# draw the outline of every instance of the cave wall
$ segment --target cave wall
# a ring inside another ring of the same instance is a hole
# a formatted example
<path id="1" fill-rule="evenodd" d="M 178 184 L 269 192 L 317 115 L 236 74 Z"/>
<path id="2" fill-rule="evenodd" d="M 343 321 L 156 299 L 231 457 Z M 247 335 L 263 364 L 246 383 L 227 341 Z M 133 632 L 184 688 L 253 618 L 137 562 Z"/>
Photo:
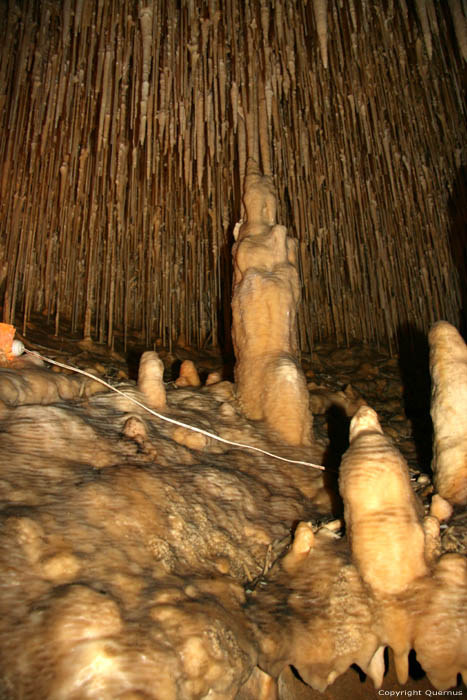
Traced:
<path id="1" fill-rule="evenodd" d="M 267 175 L 273 175 L 278 198 L 278 220 L 297 239 L 302 292 L 298 323 L 301 348 L 309 348 L 316 339 L 334 335 L 339 343 L 355 339 L 395 345 L 401 328 L 426 331 L 431 322 L 443 317 L 458 326 L 465 303 L 465 227 L 460 211 L 464 190 L 466 127 L 462 82 L 467 54 L 462 3 L 337 1 L 195 1 L 66 0 L 62 3 L 29 0 L 0 4 L 0 28 L 4 40 L 0 49 L 0 203 L 1 299 L 4 321 L 17 323 L 25 333 L 32 313 L 43 312 L 58 332 L 70 320 L 72 330 L 109 344 L 132 329 L 140 331 L 146 344 L 159 338 L 168 346 L 180 336 L 193 346 L 216 345 L 230 329 L 232 228 L 242 215 L 241 191 L 247 157 L 254 157 Z"/>

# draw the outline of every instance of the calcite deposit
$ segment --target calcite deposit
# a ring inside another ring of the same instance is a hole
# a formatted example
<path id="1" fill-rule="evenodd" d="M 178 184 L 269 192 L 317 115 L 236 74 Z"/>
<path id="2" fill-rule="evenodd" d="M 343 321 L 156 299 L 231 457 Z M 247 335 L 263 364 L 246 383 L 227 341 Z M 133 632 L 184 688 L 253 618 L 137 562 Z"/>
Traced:
<path id="1" fill-rule="evenodd" d="M 237 396 L 245 416 L 251 419 L 262 420 L 279 435 L 281 440 L 292 445 L 310 445 L 312 421 L 305 378 L 299 364 L 296 327 L 296 318 L 300 289 L 297 267 L 297 241 L 288 236 L 285 227 L 276 223 L 276 197 L 271 177 L 262 175 L 255 161 L 249 159 L 247 166 L 243 199 L 246 218 L 236 230 L 236 241 L 233 247 L 234 276 L 232 306 L 232 337 L 236 359 L 235 374 Z"/>
<path id="2" fill-rule="evenodd" d="M 249 420 L 232 384 L 215 375 L 202 387 L 182 387 L 164 379 L 163 364 L 155 351 L 142 354 L 137 381 L 113 382 L 123 395 L 106 390 L 91 391 L 90 380 L 28 365 L 27 359 L 0 370 L 1 429 L 0 528 L 0 698 L 7 700 L 129 700 L 189 700 L 207 697 L 219 700 L 302 700 L 314 691 L 332 693 L 333 684 L 355 664 L 379 687 L 385 683 L 385 651 L 388 647 L 400 682 L 406 682 L 409 652 L 413 650 L 435 689 L 456 687 L 459 673 L 467 675 L 467 561 L 464 554 L 444 552 L 439 522 L 450 523 L 452 509 L 443 497 L 433 498 L 430 515 L 415 494 L 408 468 L 372 407 L 356 403 L 340 471 L 343 517 L 336 518 L 329 474 L 219 441 L 203 433 L 190 431 L 187 424 L 227 440 L 261 448 L 289 459 L 325 463 L 329 446 L 316 440 L 307 446 L 282 446 L 267 421 Z M 71 396 L 56 388 L 74 378 Z"/>
<path id="3" fill-rule="evenodd" d="M 136 381 L 103 382 L 96 376 L 51 371 L 38 356 L 9 357 L 0 369 L 0 696 L 1 700 L 300 700 L 312 689 L 323 692 L 355 665 L 380 689 L 386 670 L 385 649 L 390 649 L 398 683 L 407 683 L 412 649 L 434 687 L 444 691 L 467 679 L 467 550 L 446 550 L 442 534 L 458 515 L 467 498 L 467 349 L 456 329 L 446 323 L 436 324 L 430 333 L 435 494 L 426 475 L 420 475 L 416 485 L 427 488 L 419 499 L 408 465 L 381 419 L 358 389 L 364 376 L 379 396 L 390 388 L 377 368 L 364 361 L 344 389 L 306 382 L 299 360 L 295 323 L 299 289 L 296 243 L 276 221 L 276 198 L 271 178 L 261 175 L 255 162 L 249 160 L 244 191 L 245 220 L 238 228 L 234 247 L 233 342 L 236 355 L 235 384 L 222 379 L 222 366 L 200 374 L 193 361 L 183 357 L 178 377 L 166 382 L 164 360 L 154 350 L 141 353 Z M 312 435 L 312 410 L 328 423 L 328 440 Z M 331 422 L 341 415 L 340 436 L 336 442 Z M 330 358 L 347 362 L 347 351 L 336 351 Z M 78 349 L 85 354 L 95 347 L 88 341 Z"/>
<path id="4" fill-rule="evenodd" d="M 446 322 L 439 322 L 434 325 L 429 334 L 430 350 L 430 370 L 432 378 L 432 394 L 431 413 L 434 429 L 433 459 L 432 468 L 435 475 L 435 483 L 438 493 L 452 504 L 467 505 L 467 347 L 461 335 L 453 326 Z"/>

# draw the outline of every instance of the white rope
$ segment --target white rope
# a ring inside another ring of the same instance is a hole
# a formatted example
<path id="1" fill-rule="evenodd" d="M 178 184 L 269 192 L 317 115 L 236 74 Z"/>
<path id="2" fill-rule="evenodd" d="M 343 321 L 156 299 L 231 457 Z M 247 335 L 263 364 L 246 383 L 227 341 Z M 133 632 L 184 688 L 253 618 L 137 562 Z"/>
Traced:
<path id="1" fill-rule="evenodd" d="M 289 459 L 269 452 L 258 447 L 232 441 L 228 440 L 208 431 L 185 423 L 161 414 L 145 405 L 136 399 L 115 387 L 99 377 L 83 370 L 51 359 L 41 355 L 38 352 L 29 350 L 25 348 L 25 352 L 57 366 L 66 369 L 76 372 L 98 382 L 116 393 L 121 395 L 146 411 L 164 421 L 204 435 L 217 441 L 239 448 L 259 452 L 265 455 L 285 462 L 307 466 L 324 471 L 324 466 L 311 463 L 305 461 Z"/>

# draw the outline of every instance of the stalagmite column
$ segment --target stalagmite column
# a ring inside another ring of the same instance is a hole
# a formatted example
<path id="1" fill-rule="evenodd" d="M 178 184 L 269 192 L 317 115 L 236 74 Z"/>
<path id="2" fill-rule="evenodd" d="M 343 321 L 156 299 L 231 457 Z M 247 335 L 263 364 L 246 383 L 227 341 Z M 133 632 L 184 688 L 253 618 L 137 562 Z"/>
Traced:
<path id="1" fill-rule="evenodd" d="M 362 406 L 352 419 L 350 429 L 350 446 L 343 458 L 340 470 L 339 488 L 344 502 L 344 512 L 353 560 L 362 578 L 370 588 L 376 604 L 379 608 L 381 649 L 388 644 L 393 650 L 397 676 L 400 683 L 405 683 L 408 676 L 408 657 L 413 641 L 415 617 L 404 599 L 414 591 L 414 586 L 419 585 L 418 599 L 422 597 L 423 585 L 429 572 L 425 556 L 425 536 L 421 521 L 421 512 L 411 487 L 407 465 L 403 457 L 384 434 L 380 426 L 376 412 L 368 406 Z"/>
<path id="2" fill-rule="evenodd" d="M 312 420 L 309 410 L 306 382 L 297 359 L 296 315 L 299 296 L 299 281 L 297 269 L 297 242 L 288 236 L 285 227 L 276 224 L 276 196 L 271 178 L 261 174 L 255 161 L 250 159 L 247 164 L 244 191 L 245 220 L 236 231 L 236 242 L 233 247 L 234 277 L 232 307 L 232 336 L 236 358 L 235 375 L 237 395 L 243 411 L 248 418 L 262 420 L 279 434 L 285 442 L 295 445 L 306 445 L 310 443 Z"/>
<path id="3" fill-rule="evenodd" d="M 352 419 L 350 429 L 350 446 L 343 458 L 340 470 L 339 488 L 344 502 L 346 524 L 349 534 L 353 558 L 363 579 L 376 591 L 391 594 L 397 594 L 403 591 L 417 578 L 428 573 L 424 555 L 424 534 L 420 518 L 421 514 L 411 486 L 407 465 L 403 457 L 382 431 L 376 412 L 368 406 L 362 406 Z"/>
<path id="4" fill-rule="evenodd" d="M 447 322 L 441 321 L 434 325 L 429 333 L 430 353 L 430 371 L 432 379 L 432 390 L 431 413 L 434 430 L 433 461 L 434 482 L 438 493 L 452 504 L 467 505 L 467 347 L 457 330 Z"/>

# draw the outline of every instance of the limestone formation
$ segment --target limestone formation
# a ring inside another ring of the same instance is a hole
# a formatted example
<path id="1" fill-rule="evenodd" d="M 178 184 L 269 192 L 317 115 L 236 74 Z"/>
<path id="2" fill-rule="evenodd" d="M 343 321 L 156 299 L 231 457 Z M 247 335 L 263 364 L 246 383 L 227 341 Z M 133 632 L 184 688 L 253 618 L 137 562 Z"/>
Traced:
<path id="1" fill-rule="evenodd" d="M 446 690 L 456 685 L 458 672 L 462 674 L 463 680 L 467 683 L 467 558 L 456 554 L 445 554 L 439 560 L 435 568 L 431 582 L 429 595 L 425 602 L 423 613 L 417 621 L 414 645 L 417 654 L 417 658 L 435 687 L 441 690 Z"/>
<path id="2" fill-rule="evenodd" d="M 138 376 L 138 387 L 144 397 L 144 399 L 149 406 L 155 409 L 163 410 L 166 405 L 166 396 L 163 378 L 164 367 L 162 362 L 155 351 L 146 351 L 142 356 L 140 362 Z"/>
<path id="3" fill-rule="evenodd" d="M 190 360 L 186 360 L 181 363 L 179 377 L 175 381 L 175 385 L 181 387 L 191 386 L 194 387 L 199 387 L 201 383 L 195 364 Z"/>
<path id="4" fill-rule="evenodd" d="M 394 651 L 397 675 L 401 683 L 406 683 L 408 672 L 408 655 L 412 647 L 414 616 L 405 596 L 418 587 L 429 571 L 425 555 L 425 537 L 421 519 L 423 509 L 417 501 L 411 488 L 407 464 L 401 454 L 384 434 L 375 411 L 367 406 L 362 406 L 353 417 L 350 427 L 350 445 L 341 463 L 339 485 L 344 504 L 344 514 L 353 561 L 362 579 L 369 586 L 378 606 L 385 598 L 388 604 L 382 607 L 380 615 L 380 632 L 382 646 L 389 645 Z"/>
<path id="5" fill-rule="evenodd" d="M 433 455 L 432 468 L 435 475 L 435 486 L 440 495 L 452 504 L 467 505 L 467 347 L 458 331 L 447 322 L 441 321 L 432 327 L 429 335 L 430 349 L 430 369 L 432 380 L 432 391 L 431 414 L 434 430 Z"/>
<path id="6" fill-rule="evenodd" d="M 137 388 L 130 383 L 118 385 L 123 394 L 158 405 L 161 412 L 184 422 L 176 428 L 116 393 L 58 396 L 56 374 L 43 368 L 35 395 L 23 390 L 23 370 L 5 370 L 7 393 L 19 386 L 14 402 L 5 402 L 0 417 L 2 440 L 0 535 L 0 696 L 6 700 L 112 700 L 116 699 L 181 700 L 209 697 L 218 700 L 296 700 L 305 696 L 295 691 L 290 668 L 299 676 L 303 693 L 308 685 L 322 693 L 355 663 L 379 687 L 385 683 L 385 649 L 390 647 L 399 683 L 407 681 L 409 651 L 413 649 L 430 682 L 441 691 L 456 685 L 459 672 L 467 680 L 467 560 L 462 554 L 443 553 L 439 519 L 450 520 L 450 507 L 436 497 L 426 518 L 412 490 L 405 461 L 383 431 L 375 411 L 361 405 L 350 423 L 350 445 L 342 460 L 339 486 L 344 504 L 344 519 L 334 519 L 323 496 L 326 487 L 322 472 L 210 439 L 189 429 L 195 424 L 218 436 L 271 451 L 271 439 L 261 426 L 241 415 L 228 381 L 197 388 L 162 387 L 162 365 L 154 352 L 142 356 Z M 309 460 L 322 461 L 324 448 L 314 444 L 306 448 Z M 284 454 L 291 456 L 306 451 L 289 446 Z"/>
<path id="7" fill-rule="evenodd" d="M 424 535 L 421 520 L 421 504 L 417 503 L 410 483 L 407 464 L 400 453 L 382 431 L 376 412 L 368 406 L 362 406 L 353 417 L 350 427 L 350 446 L 341 462 L 339 487 L 345 506 L 344 514 L 353 558 L 364 581 L 379 593 L 400 594 L 416 579 L 428 573 L 424 557 Z M 407 558 L 407 551 L 411 551 L 411 556 Z"/>
<path id="8" fill-rule="evenodd" d="M 245 220 L 236 231 L 236 241 L 233 247 L 234 279 L 232 305 L 232 337 L 236 358 L 235 375 L 237 396 L 245 416 L 254 420 L 262 420 L 279 435 L 284 442 L 294 445 L 310 444 L 312 421 L 305 378 L 298 362 L 296 319 L 300 288 L 297 266 L 297 242 L 288 236 L 285 227 L 276 224 L 276 200 L 272 179 L 261 174 L 256 163 L 250 159 L 247 166 L 244 191 Z"/>

